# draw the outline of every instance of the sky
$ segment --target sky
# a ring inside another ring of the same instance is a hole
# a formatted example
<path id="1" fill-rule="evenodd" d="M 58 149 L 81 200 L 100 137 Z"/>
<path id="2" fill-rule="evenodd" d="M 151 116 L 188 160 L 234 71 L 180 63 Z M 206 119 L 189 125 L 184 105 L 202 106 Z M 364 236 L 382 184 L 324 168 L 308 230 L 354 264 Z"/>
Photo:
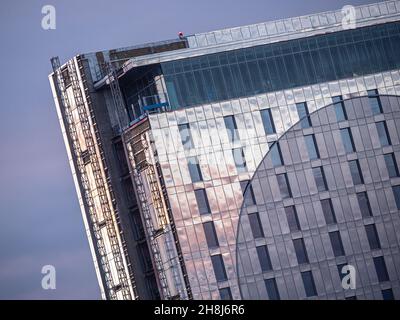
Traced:
<path id="1" fill-rule="evenodd" d="M 31 0 L 3 0 L 0 9 L 0 238 L 0 299 L 100 299 L 100 294 L 78 204 L 48 80 L 48 75 L 51 71 L 50 58 L 58 54 L 62 63 L 76 54 L 175 38 L 180 30 L 186 35 L 218 29 L 337 9 L 347 4 L 359 5 L 378 1 L 358 0 L 199 0 L 154 0 L 150 1 L 96 0 L 41 1 Z M 43 15 L 41 11 L 44 5 L 53 5 L 56 10 L 56 30 L 44 30 L 41 26 Z M 41 285 L 43 275 L 41 271 L 44 265 L 54 265 L 56 272 L 56 289 L 44 290 Z"/>

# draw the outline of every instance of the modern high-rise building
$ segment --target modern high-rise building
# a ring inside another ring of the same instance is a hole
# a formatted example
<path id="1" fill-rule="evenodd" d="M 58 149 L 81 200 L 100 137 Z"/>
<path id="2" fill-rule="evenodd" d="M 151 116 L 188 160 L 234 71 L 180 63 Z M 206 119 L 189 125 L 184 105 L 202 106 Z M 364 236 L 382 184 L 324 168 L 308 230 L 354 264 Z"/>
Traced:
<path id="1" fill-rule="evenodd" d="M 58 58 L 52 58 L 53 72 L 49 77 L 102 295 L 106 299 L 346 299 L 400 299 L 400 180 L 397 162 L 400 156 L 399 130 L 400 97 L 400 0 L 381 3 L 180 37 L 174 40 L 79 55 L 61 65 Z M 341 283 L 347 269 L 354 270 L 355 280 L 349 288 Z"/>

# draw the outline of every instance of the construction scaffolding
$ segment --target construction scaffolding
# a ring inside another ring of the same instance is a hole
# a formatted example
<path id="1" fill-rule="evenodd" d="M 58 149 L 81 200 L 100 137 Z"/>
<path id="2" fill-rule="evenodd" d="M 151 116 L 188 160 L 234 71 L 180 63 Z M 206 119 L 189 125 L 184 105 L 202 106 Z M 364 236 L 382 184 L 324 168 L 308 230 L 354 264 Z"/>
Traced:
<path id="1" fill-rule="evenodd" d="M 74 157 L 79 175 L 79 179 L 83 188 L 84 198 L 89 213 L 91 226 L 94 236 L 94 242 L 99 258 L 101 273 L 107 287 L 106 294 L 109 299 L 122 299 L 127 300 L 137 298 L 133 273 L 128 258 L 126 245 L 120 227 L 119 219 L 115 201 L 107 174 L 107 167 L 95 118 L 87 85 L 81 57 L 79 56 L 68 61 L 66 67 L 62 68 L 58 57 L 53 57 L 51 61 L 56 81 L 56 88 L 65 120 L 65 124 L 72 143 Z M 72 92 L 73 104 L 69 100 Z M 70 85 L 71 89 L 67 90 Z"/>
<path id="2" fill-rule="evenodd" d="M 157 282 L 163 299 L 191 299 L 192 296 L 188 279 L 174 225 L 168 210 L 169 206 L 165 186 L 164 186 L 160 167 L 156 157 L 157 157 L 152 145 L 151 132 L 148 119 L 143 119 L 128 130 L 123 136 L 124 145 L 126 146 L 131 169 L 132 177 L 140 206 L 144 225 L 146 228 L 146 234 L 152 255 L 152 259 L 157 278 Z"/>
<path id="3" fill-rule="evenodd" d="M 119 131 L 119 135 L 129 124 L 129 118 L 125 106 L 121 90 L 119 85 L 117 73 L 111 62 L 104 63 L 104 67 L 108 81 L 107 82 L 109 85 L 113 102 L 113 107 L 115 114 L 116 120 L 118 121 Z"/>
<path id="4" fill-rule="evenodd" d="M 142 127 L 143 123 L 138 125 L 137 133 L 132 138 L 133 148 L 130 142 L 127 146 L 129 159 L 132 167 L 132 171 L 134 179 L 135 187 L 142 214 L 143 219 L 145 223 L 150 249 L 152 253 L 154 266 L 157 273 L 156 277 L 158 284 L 161 289 L 161 297 L 168 300 L 171 295 L 169 287 L 164 270 L 163 264 L 158 243 L 156 240 L 156 235 L 162 233 L 162 229 L 154 227 L 154 223 L 152 218 L 150 206 L 147 197 L 146 188 L 143 182 L 142 173 L 145 170 L 151 170 L 146 159 L 146 152 L 147 146 L 146 137 L 147 126 Z"/>

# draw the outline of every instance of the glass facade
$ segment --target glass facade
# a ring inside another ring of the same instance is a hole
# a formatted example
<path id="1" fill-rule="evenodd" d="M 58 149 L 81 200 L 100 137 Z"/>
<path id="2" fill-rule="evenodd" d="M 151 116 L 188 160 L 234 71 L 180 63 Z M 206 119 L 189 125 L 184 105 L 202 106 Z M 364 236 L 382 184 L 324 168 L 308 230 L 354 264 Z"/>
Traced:
<path id="1" fill-rule="evenodd" d="M 400 24 L 396 22 L 381 25 L 361 28 L 317 36 L 241 49 L 179 60 L 161 63 L 162 71 L 164 75 L 171 106 L 174 109 L 255 95 L 262 93 L 275 91 L 346 78 L 394 69 L 400 67 Z"/>
<path id="2" fill-rule="evenodd" d="M 129 249 L 137 245 L 128 239 L 132 228 L 136 240 L 141 242 L 138 256 L 132 254 L 132 261 L 143 267 L 134 265 L 139 292 L 146 283 L 155 297 L 207 299 L 303 299 L 316 296 L 323 299 L 374 299 L 400 297 L 397 266 L 399 261 L 397 228 L 400 205 L 400 188 L 395 166 L 398 155 L 398 121 L 400 86 L 400 22 L 391 22 L 400 11 L 397 1 L 357 9 L 357 29 L 338 32 L 340 12 L 289 19 L 187 37 L 195 40 L 199 49 L 187 48 L 176 53 L 134 59 L 125 65 L 120 84 L 131 124 L 123 133 L 125 145 L 119 151 L 118 163 L 128 154 L 124 181 L 112 181 Z M 93 108 L 107 109 L 105 123 L 110 122 L 103 137 L 105 145 L 117 129 L 121 110 L 113 110 L 107 86 L 100 83 L 102 104 Z M 357 290 L 344 291 L 340 283 L 339 266 L 354 265 L 357 271 Z M 168 97 L 168 106 L 143 114 L 143 105 L 162 102 Z M 125 202 L 118 199 L 127 197 L 128 211 L 135 228 L 126 227 Z M 87 150 L 78 119 L 75 119 L 82 150 Z M 105 156 L 111 172 L 118 166 L 105 149 Z M 83 162 L 90 167 L 94 156 L 82 153 Z M 124 276 L 115 267 L 115 259 L 111 259 L 112 275 Z M 354 183 L 352 173 L 357 171 L 362 183 Z M 162 250 L 160 269 L 154 251 Z M 344 139 L 339 129 L 352 130 Z M 134 199 L 138 191 L 144 190 L 145 196 Z M 163 280 L 167 282 L 170 293 L 165 292 Z M 243 41 L 235 42 L 239 30 Z M 144 129 L 140 127 L 142 120 L 149 125 Z M 89 184 L 96 185 L 91 175 Z M 226 42 L 226 46 L 210 46 Z M 146 152 L 139 151 L 147 143 Z M 71 163 L 78 160 L 72 155 Z M 162 270 L 168 275 L 161 278 Z M 154 195 L 157 184 L 160 190 Z M 59 119 L 65 127 L 65 119 Z"/>
<path id="3" fill-rule="evenodd" d="M 399 224 L 400 187 L 396 176 L 390 177 L 390 172 L 394 173 L 392 157 L 400 141 L 396 123 L 396 115 L 400 110 L 400 98 L 380 95 L 383 114 L 373 115 L 368 96 L 343 100 L 348 120 L 338 117 L 335 102 L 310 114 L 312 127 L 304 128 L 300 120 L 278 139 L 285 164 L 276 168 L 272 163 L 272 151 L 267 153 L 250 182 L 256 195 L 256 204 L 251 207 L 242 207 L 238 231 L 237 260 L 238 274 L 242 297 L 256 299 L 274 299 L 270 292 L 279 292 L 280 299 L 300 299 L 317 297 L 323 299 L 383 299 L 382 291 L 390 287 L 396 297 L 400 275 L 395 269 L 400 255 L 388 248 L 399 246 L 395 224 Z M 344 275 L 340 271 L 347 265 L 355 266 L 357 276 L 357 290 L 343 290 L 341 282 Z M 265 236 L 257 238 L 246 236 L 250 227 L 245 217 L 255 211 L 258 213 Z M 254 268 L 252 251 L 267 246 L 269 256 L 267 272 Z M 387 133 L 392 138 L 391 143 L 382 148 L 375 123 L 384 119 L 387 126 Z M 347 140 L 349 146 L 356 145 L 352 153 L 343 152 L 343 129 L 351 133 L 351 140 Z M 275 278 L 276 291 L 271 281 L 268 289 L 252 283 Z M 318 140 L 318 157 L 310 157 L 310 152 L 315 155 L 314 140 Z M 309 137 L 310 144 L 304 143 L 305 136 Z M 286 191 L 290 182 L 290 192 Z"/>

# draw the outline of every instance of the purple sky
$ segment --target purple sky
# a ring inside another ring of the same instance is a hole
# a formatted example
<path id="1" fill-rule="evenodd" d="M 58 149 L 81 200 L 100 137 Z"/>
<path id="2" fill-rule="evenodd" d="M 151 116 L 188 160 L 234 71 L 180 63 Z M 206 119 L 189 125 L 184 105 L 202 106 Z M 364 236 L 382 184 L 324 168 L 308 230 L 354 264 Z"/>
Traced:
<path id="1" fill-rule="evenodd" d="M 80 0 L 58 1 L 51 0 L 39 1 L 3 0 L 0 13 L 1 65 L 0 88 L 1 95 L 0 116 L 0 299 L 99 299 L 100 295 L 86 238 L 64 146 L 47 77 L 51 69 L 49 58 L 59 54 L 62 63 L 75 54 L 175 38 L 179 30 L 189 34 L 341 8 L 345 4 L 363 4 L 377 1 L 360 0 L 279 0 L 206 0 L 190 1 L 186 0 L 120 1 L 86 1 Z M 55 265 L 57 272 L 57 290 L 43 290 L 41 286 L 41 267 L 47 264 Z M 57 17 L 57 30 L 46 30 L 41 29 L 41 7 L 48 4 L 55 6 Z"/>

